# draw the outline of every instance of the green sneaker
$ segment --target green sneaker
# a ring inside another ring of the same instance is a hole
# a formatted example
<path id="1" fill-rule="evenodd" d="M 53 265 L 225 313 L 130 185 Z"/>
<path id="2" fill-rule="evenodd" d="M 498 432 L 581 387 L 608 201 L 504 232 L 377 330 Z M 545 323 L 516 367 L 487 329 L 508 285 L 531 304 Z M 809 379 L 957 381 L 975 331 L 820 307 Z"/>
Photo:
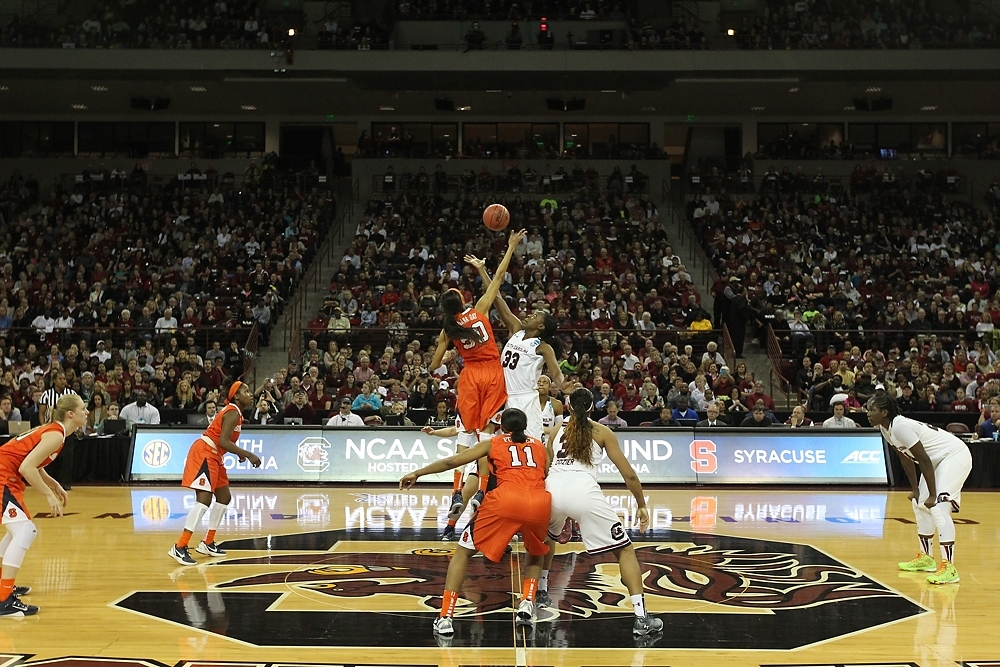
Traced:
<path id="1" fill-rule="evenodd" d="M 909 561 L 898 563 L 898 569 L 909 572 L 935 572 L 937 569 L 937 564 L 933 558 L 927 554 L 923 553 L 918 553 L 917 557 Z"/>
<path id="2" fill-rule="evenodd" d="M 959 582 L 960 578 L 956 567 L 951 563 L 947 561 L 942 561 L 935 573 L 927 578 L 928 583 L 939 585 L 955 583 Z"/>

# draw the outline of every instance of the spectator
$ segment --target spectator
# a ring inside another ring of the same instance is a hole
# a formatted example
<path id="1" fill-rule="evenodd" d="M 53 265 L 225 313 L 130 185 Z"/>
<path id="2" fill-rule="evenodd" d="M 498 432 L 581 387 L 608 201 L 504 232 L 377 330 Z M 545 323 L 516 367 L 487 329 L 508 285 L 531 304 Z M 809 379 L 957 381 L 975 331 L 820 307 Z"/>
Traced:
<path id="1" fill-rule="evenodd" d="M 202 405 L 203 414 L 198 419 L 196 425 L 206 427 L 212 423 L 218 411 L 218 407 L 217 400 L 211 398 L 207 398 Z"/>
<path id="2" fill-rule="evenodd" d="M 451 427 L 455 426 L 455 417 L 450 413 L 448 401 L 441 400 L 436 403 L 436 413 L 428 419 L 427 426 L 436 429 Z"/>
<path id="3" fill-rule="evenodd" d="M 352 403 L 350 398 L 345 397 L 340 400 L 340 410 L 327 421 L 327 426 L 361 427 L 365 425 L 361 417 L 355 414 L 351 411 Z"/>
<path id="4" fill-rule="evenodd" d="M 120 406 L 116 403 L 110 403 L 108 406 L 107 416 L 98 428 L 98 435 L 105 435 L 108 422 L 112 422 L 121 420 L 120 411 Z"/>
<path id="5" fill-rule="evenodd" d="M 845 416 L 845 404 L 843 400 L 838 400 L 833 403 L 833 416 L 825 420 L 822 425 L 825 428 L 857 428 L 858 426 L 854 420 Z"/>
<path id="6" fill-rule="evenodd" d="M 730 425 L 721 419 L 719 405 L 713 401 L 708 404 L 706 408 L 706 419 L 702 420 L 697 423 L 697 427 L 709 427 L 707 428 L 724 427 L 729 426 Z"/>
<path id="7" fill-rule="evenodd" d="M 282 422 L 284 415 L 282 411 L 275 401 L 273 401 L 267 392 L 262 392 L 258 397 L 255 406 L 248 408 L 244 415 L 244 419 L 249 423 L 265 425 L 268 424 L 277 424 Z M 212 417 L 208 418 L 208 410 L 206 410 L 206 419 L 213 419 L 216 411 L 215 402 L 212 400 Z"/>
<path id="8" fill-rule="evenodd" d="M 698 420 L 698 413 L 689 407 L 688 406 L 688 398 L 684 395 L 680 395 L 677 399 L 677 407 L 672 412 L 672 417 L 675 421 L 684 420 Z"/>
<path id="9" fill-rule="evenodd" d="M 599 423 L 607 426 L 612 429 L 619 428 L 623 428 L 628 426 L 627 422 L 619 416 L 619 409 L 618 405 L 614 400 L 610 400 L 606 404 L 605 408 L 607 412 L 606 416 L 599 420 Z"/>
<path id="10" fill-rule="evenodd" d="M 740 424 L 741 427 L 769 427 L 772 425 L 772 421 L 767 417 L 764 405 L 758 403 L 754 408 L 751 414 L 743 420 Z"/>
<path id="11" fill-rule="evenodd" d="M 121 419 L 126 420 L 128 430 L 138 424 L 146 424 L 155 425 L 160 424 L 160 414 L 158 409 L 154 406 L 148 403 L 146 391 L 141 390 L 135 391 L 135 401 L 125 406 L 120 412 Z"/>
<path id="12" fill-rule="evenodd" d="M 356 410 L 360 411 L 367 410 L 378 412 L 382 407 L 382 401 L 378 394 L 373 392 L 372 386 L 369 381 L 363 384 L 361 395 L 356 396 L 352 404 L 352 410 Z"/>
<path id="13" fill-rule="evenodd" d="M 301 423 L 306 425 L 316 423 L 317 415 L 315 409 L 308 402 L 308 397 L 307 393 L 304 389 L 298 388 L 293 395 L 292 402 L 284 408 L 283 417 L 285 420 L 292 419 L 301 419 Z"/>
<path id="14" fill-rule="evenodd" d="M 989 402 L 981 411 L 976 431 L 977 437 L 981 439 L 988 439 L 995 438 L 998 431 L 998 427 L 994 417 L 1000 419 L 1000 398 L 993 397 Z"/>
<path id="15" fill-rule="evenodd" d="M 764 405 L 768 411 L 772 411 L 776 408 L 773 399 L 764 392 L 763 382 L 758 381 L 753 384 L 753 392 L 747 394 L 746 399 L 746 403 L 749 405 L 754 405 L 759 401 L 763 401 Z"/>
<path id="16" fill-rule="evenodd" d="M 814 426 L 812 420 L 807 417 L 804 406 L 800 405 L 796 405 L 793 409 L 791 415 L 785 423 L 793 428 L 806 427 Z"/>
<path id="17" fill-rule="evenodd" d="M 652 421 L 650 425 L 657 428 L 664 427 L 679 427 L 680 425 L 672 416 L 672 412 L 669 407 L 664 407 L 660 410 L 658 418 Z"/>

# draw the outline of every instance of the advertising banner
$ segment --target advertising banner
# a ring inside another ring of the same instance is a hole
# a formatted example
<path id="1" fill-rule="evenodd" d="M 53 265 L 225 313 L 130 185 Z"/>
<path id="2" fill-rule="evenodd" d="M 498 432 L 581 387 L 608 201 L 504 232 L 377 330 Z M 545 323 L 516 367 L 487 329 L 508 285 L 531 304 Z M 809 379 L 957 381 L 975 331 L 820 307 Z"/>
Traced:
<path id="1" fill-rule="evenodd" d="M 888 483 L 884 446 L 879 432 L 869 429 L 833 430 L 809 429 L 775 429 L 627 429 L 616 432 L 623 452 L 644 483 L 735 484 L 884 484 Z M 265 427 L 245 426 L 239 445 L 262 459 L 259 470 L 227 453 L 223 458 L 230 479 L 260 482 L 395 482 L 405 474 L 455 453 L 453 439 L 439 439 L 413 429 L 330 428 L 285 426 Z M 188 448 L 200 434 L 200 429 L 181 427 L 138 426 L 131 455 L 131 480 L 135 481 L 180 481 Z M 615 465 L 606 456 L 597 466 L 598 480 L 603 483 L 622 483 L 622 479 Z M 427 477 L 424 481 L 450 482 L 451 472 Z"/>

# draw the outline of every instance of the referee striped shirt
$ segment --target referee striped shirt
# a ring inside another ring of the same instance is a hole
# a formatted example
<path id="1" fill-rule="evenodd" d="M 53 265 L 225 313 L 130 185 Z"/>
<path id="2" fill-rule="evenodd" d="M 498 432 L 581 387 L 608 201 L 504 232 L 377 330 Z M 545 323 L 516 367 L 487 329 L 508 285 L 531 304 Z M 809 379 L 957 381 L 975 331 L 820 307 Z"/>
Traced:
<path id="1" fill-rule="evenodd" d="M 68 387 L 64 387 L 62 391 L 57 390 L 53 388 L 48 389 L 42 393 L 39 404 L 48 406 L 46 417 L 46 424 L 52 421 L 53 410 L 59 399 L 67 395 L 76 395 L 76 392 Z"/>

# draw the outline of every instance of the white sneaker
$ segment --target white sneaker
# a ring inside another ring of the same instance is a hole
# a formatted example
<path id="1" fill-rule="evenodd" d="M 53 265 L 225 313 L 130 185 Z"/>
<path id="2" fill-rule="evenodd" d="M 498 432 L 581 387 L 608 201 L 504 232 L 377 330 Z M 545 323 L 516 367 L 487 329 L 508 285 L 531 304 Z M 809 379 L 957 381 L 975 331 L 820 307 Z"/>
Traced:
<path id="1" fill-rule="evenodd" d="M 442 635 L 449 636 L 454 634 L 454 628 L 452 619 L 449 617 L 438 617 L 433 624 L 433 633 L 436 635 Z"/>
<path id="2" fill-rule="evenodd" d="M 516 615 L 515 626 L 530 626 L 534 624 L 535 620 L 534 605 L 532 601 L 525 599 L 519 605 Z"/>
<path id="3" fill-rule="evenodd" d="M 218 547 L 215 542 L 208 544 L 203 541 L 201 541 L 196 549 L 197 553 L 214 557 L 225 557 L 228 553 Z"/>

